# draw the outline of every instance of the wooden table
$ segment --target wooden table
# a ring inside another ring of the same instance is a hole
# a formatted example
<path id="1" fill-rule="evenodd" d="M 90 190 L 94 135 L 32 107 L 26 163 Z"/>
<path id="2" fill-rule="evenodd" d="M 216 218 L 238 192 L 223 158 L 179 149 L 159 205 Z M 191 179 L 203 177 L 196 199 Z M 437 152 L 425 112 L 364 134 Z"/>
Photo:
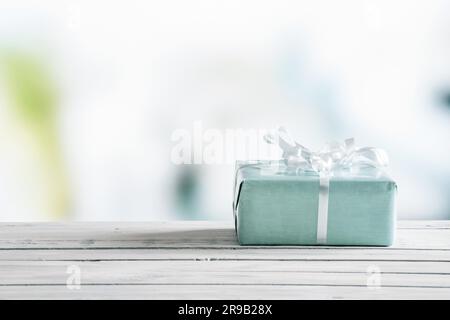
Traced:
<path id="1" fill-rule="evenodd" d="M 0 224 L 0 299 L 217 299 L 405 299 L 409 298 L 450 299 L 450 221 L 400 221 L 395 246 L 387 248 L 343 247 L 242 247 L 237 244 L 232 224 L 216 222 L 75 223 L 18 223 Z"/>

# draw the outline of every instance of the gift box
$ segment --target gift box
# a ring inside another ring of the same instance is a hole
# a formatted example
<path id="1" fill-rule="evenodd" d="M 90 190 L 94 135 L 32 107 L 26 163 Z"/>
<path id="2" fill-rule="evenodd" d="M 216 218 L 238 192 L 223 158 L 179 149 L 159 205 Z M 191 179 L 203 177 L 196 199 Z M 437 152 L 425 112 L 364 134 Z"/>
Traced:
<path id="1" fill-rule="evenodd" d="M 236 165 L 236 171 L 233 209 L 237 236 L 240 244 L 245 245 L 334 245 L 357 246 L 388 246 L 393 243 L 395 231 L 395 202 L 397 186 L 393 179 L 386 172 L 387 158 L 383 150 L 372 148 L 355 148 L 353 140 L 348 140 L 343 144 L 330 145 L 318 152 L 312 152 L 294 141 L 289 143 L 282 136 L 278 136 L 277 142 L 283 150 L 283 158 L 278 161 L 239 161 Z"/>

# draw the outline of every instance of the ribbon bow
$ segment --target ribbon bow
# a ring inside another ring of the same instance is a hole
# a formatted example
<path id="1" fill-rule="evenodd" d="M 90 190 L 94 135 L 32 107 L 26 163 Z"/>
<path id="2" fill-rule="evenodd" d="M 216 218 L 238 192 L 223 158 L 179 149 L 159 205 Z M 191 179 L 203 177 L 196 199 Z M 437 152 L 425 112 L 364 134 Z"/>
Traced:
<path id="1" fill-rule="evenodd" d="M 265 141 L 270 144 L 277 144 L 283 152 L 282 157 L 288 167 L 293 167 L 300 170 L 312 170 L 322 175 L 331 175 L 337 171 L 357 169 L 364 167 L 369 167 L 381 169 L 387 167 L 389 162 L 387 154 L 384 150 L 378 148 L 368 147 L 356 148 L 353 138 L 346 139 L 343 143 L 335 142 L 327 143 L 323 148 L 318 151 L 312 151 L 293 140 L 284 127 L 280 127 L 276 131 L 269 133 L 264 136 Z"/>

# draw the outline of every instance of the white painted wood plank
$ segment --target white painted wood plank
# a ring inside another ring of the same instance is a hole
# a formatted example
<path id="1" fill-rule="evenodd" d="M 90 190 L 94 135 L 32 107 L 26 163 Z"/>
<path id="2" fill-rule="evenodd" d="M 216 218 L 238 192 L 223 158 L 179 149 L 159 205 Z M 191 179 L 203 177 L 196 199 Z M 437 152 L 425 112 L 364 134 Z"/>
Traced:
<path id="1" fill-rule="evenodd" d="M 429 229 L 431 228 L 436 229 L 434 228 L 441 229 L 450 229 L 450 220 L 399 220 L 398 223 L 397 228 L 400 229 Z"/>
<path id="2" fill-rule="evenodd" d="M 164 239 L 170 236 L 175 236 L 179 238 L 195 236 L 201 239 L 203 235 L 209 236 L 211 232 L 215 232 L 218 238 L 222 237 L 227 239 L 234 238 L 234 225 L 229 222 L 199 221 L 178 221 L 176 222 L 83 222 L 59 223 L 18 223 L 12 224 L 0 223 L 0 240 L 18 239 L 27 240 L 78 240 L 82 239 L 105 240 L 149 240 L 148 236 L 151 235 L 156 239 Z M 426 230 L 435 229 L 442 230 L 450 229 L 450 220 L 444 220 L 440 221 L 398 221 L 398 230 L 410 229 L 415 230 Z"/>
<path id="3" fill-rule="evenodd" d="M 270 261 L 274 260 L 295 261 L 331 261 L 415 261 L 445 261 L 450 262 L 450 250 L 441 250 L 437 249 L 431 250 L 398 249 L 362 248 L 321 247 L 269 248 L 237 247 L 217 249 L 213 248 L 203 249 L 193 249 L 189 248 L 179 249 L 157 249 L 153 248 L 145 249 L 64 249 L 52 250 L 40 249 L 14 250 L 0 250 L 0 261 L 87 261 L 110 260 L 116 261 L 125 260 L 249 260 Z"/>
<path id="4" fill-rule="evenodd" d="M 42 248 L 148 248 L 170 247 L 223 248 L 238 247 L 233 226 L 226 223 L 210 222 L 189 222 L 171 223 L 128 223 L 123 226 L 119 224 L 103 223 L 50 224 L 2 224 L 0 230 L 0 248 L 8 249 L 31 248 L 37 249 Z M 430 227 L 424 222 L 424 228 L 411 228 L 402 228 L 398 230 L 395 245 L 387 249 L 403 248 L 414 249 L 450 249 L 450 229 L 446 228 L 447 223 L 437 223 Z"/>
<path id="5" fill-rule="evenodd" d="M 400 288 L 396 287 L 384 288 L 351 287 L 347 286 L 301 286 L 249 285 L 157 285 L 141 285 L 109 286 L 95 285 L 93 286 L 83 286 L 78 290 L 70 290 L 64 286 L 16 286 L 0 287 L 0 299 L 206 299 L 210 300 L 215 299 L 293 299 L 385 299 L 450 299 L 450 288 Z"/>
<path id="6" fill-rule="evenodd" d="M 450 287 L 450 263 L 435 263 L 427 262 L 423 263 L 387 262 L 368 263 L 358 262 L 317 262 L 277 261 L 271 262 L 249 261 L 135 261 L 103 261 L 99 262 L 82 262 L 74 264 L 80 272 L 83 284 L 230 284 L 323 285 L 337 285 L 360 286 L 365 285 L 372 274 L 367 272 L 375 268 L 380 274 L 380 279 L 383 286 L 420 287 Z M 68 278 L 67 269 L 71 264 L 60 262 L 0 262 L 0 285 L 65 284 Z"/>
<path id="7" fill-rule="evenodd" d="M 4 261 L 0 262 L 0 275 L 6 279 L 8 275 L 19 274 L 29 272 L 38 272 L 42 270 L 53 271 L 57 273 L 65 272 L 67 266 L 74 265 L 85 268 L 88 270 L 110 270 L 114 273 L 113 276 L 117 273 L 123 273 L 129 270 L 135 272 L 150 270 L 156 272 L 165 271 L 184 272 L 182 271 L 197 272 L 219 271 L 227 272 L 251 271 L 258 272 L 264 271 L 283 272 L 344 272 L 365 273 L 368 267 L 375 265 L 379 267 L 381 272 L 388 273 L 414 273 L 419 274 L 423 273 L 450 274 L 450 263 L 446 262 L 410 262 L 398 261 L 394 262 L 378 261 L 331 261 L 287 261 L 209 261 L 143 261 L 96 261 L 82 262 L 48 261 Z"/>
<path id="8" fill-rule="evenodd" d="M 28 232 L 32 231 L 40 234 L 39 230 L 46 231 L 56 231 L 61 234 L 63 231 L 71 233 L 73 232 L 98 231 L 116 229 L 120 232 L 120 229 L 128 229 L 158 231 L 166 231 L 171 228 L 176 231 L 185 230 L 194 230 L 208 228 L 218 229 L 223 228 L 232 228 L 234 224 L 230 221 L 158 221 L 128 222 L 124 221 L 118 222 L 51 222 L 25 223 L 26 222 L 9 223 L 0 223 L 0 234 L 11 232 L 16 234 L 24 231 Z M 450 220 L 399 220 L 397 224 L 397 229 L 450 229 Z"/>

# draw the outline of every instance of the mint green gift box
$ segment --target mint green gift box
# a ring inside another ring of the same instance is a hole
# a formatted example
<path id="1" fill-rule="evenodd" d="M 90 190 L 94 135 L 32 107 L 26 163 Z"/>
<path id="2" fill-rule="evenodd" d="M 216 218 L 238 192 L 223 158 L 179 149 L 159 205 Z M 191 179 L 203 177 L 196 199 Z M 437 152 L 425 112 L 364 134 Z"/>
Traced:
<path id="1" fill-rule="evenodd" d="M 338 173 L 329 177 L 327 195 L 328 208 L 325 229 L 326 239 L 318 242 L 319 206 L 319 197 L 321 186 L 319 173 L 312 171 L 303 171 L 293 170 L 282 161 L 267 161 L 245 162 L 239 161 L 236 165 L 235 190 L 233 207 L 237 237 L 240 245 L 316 245 L 369 246 L 388 246 L 393 243 L 395 231 L 395 212 L 396 184 L 384 171 L 373 168 L 362 169 L 355 173 L 349 172 Z"/>

